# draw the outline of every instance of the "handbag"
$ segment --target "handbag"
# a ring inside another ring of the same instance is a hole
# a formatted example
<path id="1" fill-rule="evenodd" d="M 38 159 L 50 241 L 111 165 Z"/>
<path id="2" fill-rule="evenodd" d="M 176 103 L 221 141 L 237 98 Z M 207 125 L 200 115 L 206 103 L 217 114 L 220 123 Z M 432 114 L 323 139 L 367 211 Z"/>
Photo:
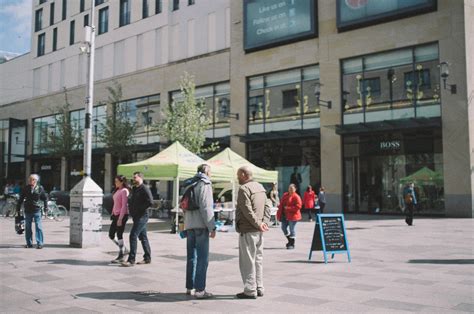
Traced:
<path id="1" fill-rule="evenodd" d="M 407 193 L 406 195 L 405 193 L 404 200 L 405 204 L 412 204 L 413 202 L 413 197 L 411 193 Z"/>

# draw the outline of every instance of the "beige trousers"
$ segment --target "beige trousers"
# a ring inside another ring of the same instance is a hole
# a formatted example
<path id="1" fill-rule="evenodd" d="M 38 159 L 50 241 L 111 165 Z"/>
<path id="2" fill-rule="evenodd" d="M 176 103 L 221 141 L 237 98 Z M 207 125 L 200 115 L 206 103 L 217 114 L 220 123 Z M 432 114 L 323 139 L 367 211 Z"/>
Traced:
<path id="1" fill-rule="evenodd" d="M 248 295 L 257 295 L 257 288 L 263 291 L 263 236 L 262 232 L 249 232 L 247 233 L 243 233 L 239 235 L 239 265 L 242 278 L 244 285 L 244 293 Z"/>

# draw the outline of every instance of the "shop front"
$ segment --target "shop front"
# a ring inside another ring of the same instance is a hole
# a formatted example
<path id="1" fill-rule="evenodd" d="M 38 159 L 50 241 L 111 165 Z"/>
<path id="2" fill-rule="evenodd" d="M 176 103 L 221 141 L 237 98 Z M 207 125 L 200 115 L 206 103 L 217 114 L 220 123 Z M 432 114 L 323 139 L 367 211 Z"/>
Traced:
<path id="1" fill-rule="evenodd" d="M 418 128 L 387 132 L 357 133 L 343 135 L 343 156 L 344 178 L 343 183 L 344 211 L 348 213 L 393 214 L 402 214 L 404 209 L 403 198 L 403 188 L 410 183 L 414 183 L 418 201 L 417 213 L 432 215 L 444 215 L 443 152 L 442 145 L 441 128 Z"/>

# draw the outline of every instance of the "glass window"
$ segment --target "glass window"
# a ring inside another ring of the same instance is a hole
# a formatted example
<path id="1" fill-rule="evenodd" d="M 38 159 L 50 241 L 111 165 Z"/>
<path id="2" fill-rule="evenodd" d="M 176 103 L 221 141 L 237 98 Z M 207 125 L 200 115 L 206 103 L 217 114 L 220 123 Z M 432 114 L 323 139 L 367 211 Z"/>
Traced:
<path id="1" fill-rule="evenodd" d="M 43 8 L 36 10 L 35 15 L 35 32 L 40 31 L 42 28 L 42 18 Z"/>
<path id="2" fill-rule="evenodd" d="M 314 92 L 315 85 L 319 78 L 319 66 L 310 66 L 308 67 L 272 73 L 264 76 L 253 77 L 248 80 L 249 97 L 248 101 L 249 133 L 254 133 L 294 129 L 307 129 L 319 127 L 319 119 L 314 119 L 319 117 L 319 109 Z"/>
<path id="3" fill-rule="evenodd" d="M 70 37 L 69 44 L 72 45 L 74 44 L 75 40 L 75 22 L 73 19 L 70 23 Z"/>
<path id="4" fill-rule="evenodd" d="M 195 4 L 195 0 L 188 0 L 188 5 L 194 5 Z"/>
<path id="5" fill-rule="evenodd" d="M 99 28 L 98 33 L 99 35 L 104 33 L 108 32 L 108 7 L 106 7 L 99 10 Z"/>
<path id="6" fill-rule="evenodd" d="M 67 0 L 62 0 L 62 20 L 65 20 L 67 17 Z"/>
<path id="7" fill-rule="evenodd" d="M 147 18 L 149 15 L 149 13 L 148 0 L 142 0 L 142 18 Z"/>
<path id="8" fill-rule="evenodd" d="M 381 1 L 337 0 L 337 24 L 339 31 L 342 31 L 373 24 L 386 22 L 392 20 L 402 18 L 409 16 L 428 12 L 436 10 L 437 6 L 437 0 L 391 0 Z"/>
<path id="9" fill-rule="evenodd" d="M 95 6 L 96 6 L 100 5 L 104 3 L 104 0 L 95 0 Z"/>
<path id="10" fill-rule="evenodd" d="M 43 56 L 45 53 L 45 33 L 38 35 L 37 50 L 37 56 Z"/>
<path id="11" fill-rule="evenodd" d="M 119 25 L 121 27 L 130 24 L 130 4 L 129 0 L 120 0 L 120 11 L 119 18 L 120 16 Z"/>
<path id="12" fill-rule="evenodd" d="M 419 116 L 424 117 L 439 116 L 440 112 L 439 103 L 439 73 L 437 69 L 438 61 L 438 44 L 430 44 L 421 46 L 376 54 L 342 61 L 343 83 L 342 102 L 345 114 L 352 114 L 344 116 L 344 123 L 355 123 L 410 118 Z M 424 108 L 417 108 L 421 106 L 432 106 Z"/>
<path id="13" fill-rule="evenodd" d="M 84 26 L 89 26 L 89 16 L 87 13 L 85 16 L 84 14 L 84 19 L 83 26 L 86 27 Z"/>
<path id="14" fill-rule="evenodd" d="M 53 31 L 53 36 L 52 51 L 56 51 L 57 49 L 57 37 L 58 31 L 57 33 L 57 28 L 54 28 Z"/>
<path id="15" fill-rule="evenodd" d="M 50 115 L 52 116 L 40 117 L 42 118 L 33 119 L 33 153 L 38 154 L 49 153 L 43 145 L 49 140 L 51 135 L 55 135 L 58 130 L 58 126 L 56 125 L 57 115 Z"/>
<path id="16" fill-rule="evenodd" d="M 162 0 L 155 0 L 155 14 L 158 14 L 162 12 Z"/>
<path id="17" fill-rule="evenodd" d="M 54 24 L 55 10 L 55 4 L 53 1 L 50 5 L 50 26 Z"/>
<path id="18" fill-rule="evenodd" d="M 43 4 L 44 3 L 48 1 L 46 0 L 39 0 L 39 4 Z"/>
<path id="19" fill-rule="evenodd" d="M 85 8 L 85 0 L 80 0 L 80 11 L 81 13 L 84 12 Z"/>
<path id="20" fill-rule="evenodd" d="M 179 0 L 173 0 L 173 4 L 172 9 L 174 11 L 179 10 Z"/>

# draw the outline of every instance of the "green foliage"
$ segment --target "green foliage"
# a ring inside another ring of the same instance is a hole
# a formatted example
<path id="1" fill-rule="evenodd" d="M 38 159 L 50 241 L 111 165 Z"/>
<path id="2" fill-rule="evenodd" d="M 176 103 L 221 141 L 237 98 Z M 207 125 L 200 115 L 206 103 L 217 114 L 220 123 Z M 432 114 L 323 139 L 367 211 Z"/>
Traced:
<path id="1" fill-rule="evenodd" d="M 66 98 L 66 103 L 62 106 L 57 107 L 52 111 L 55 115 L 55 124 L 56 126 L 54 131 L 44 130 L 43 138 L 47 139 L 41 144 L 41 150 L 46 150 L 51 156 L 69 158 L 75 150 L 81 149 L 83 143 L 81 131 L 80 129 L 74 127 L 71 122 L 70 113 L 70 106 L 67 102 L 67 96 Z"/>
<path id="2" fill-rule="evenodd" d="M 203 100 L 196 100 L 195 95 L 195 88 L 194 77 L 185 72 L 180 81 L 180 88 L 181 92 L 178 100 L 173 100 L 168 106 L 165 112 L 165 115 L 162 121 L 156 125 L 158 134 L 173 142 L 178 141 L 186 148 L 192 152 L 198 154 L 217 150 L 219 146 L 215 143 L 208 147 L 203 147 L 205 142 L 205 132 L 212 120 L 207 116 L 206 106 Z"/>
<path id="3" fill-rule="evenodd" d="M 113 156 L 118 158 L 120 162 L 125 157 L 131 155 L 135 141 L 134 137 L 136 130 L 136 124 L 132 123 L 127 117 L 126 108 L 118 104 L 122 98 L 122 86 L 114 81 L 114 86 L 107 87 L 109 94 L 108 101 L 113 107 L 113 113 L 106 118 L 105 123 L 101 123 L 101 128 L 102 132 L 98 135 L 100 141 L 104 143 L 107 151 Z"/>

